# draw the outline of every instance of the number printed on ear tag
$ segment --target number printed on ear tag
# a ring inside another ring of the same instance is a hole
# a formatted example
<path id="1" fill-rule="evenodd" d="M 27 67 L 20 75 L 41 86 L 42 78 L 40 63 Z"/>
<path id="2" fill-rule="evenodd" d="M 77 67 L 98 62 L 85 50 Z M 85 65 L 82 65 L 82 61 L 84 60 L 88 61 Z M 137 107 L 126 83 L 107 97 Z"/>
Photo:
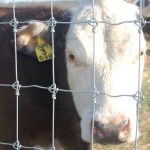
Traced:
<path id="1" fill-rule="evenodd" d="M 52 59 L 52 49 L 50 45 L 46 42 L 39 36 L 37 38 L 37 46 L 35 50 L 39 63 L 40 62 L 46 61 Z"/>

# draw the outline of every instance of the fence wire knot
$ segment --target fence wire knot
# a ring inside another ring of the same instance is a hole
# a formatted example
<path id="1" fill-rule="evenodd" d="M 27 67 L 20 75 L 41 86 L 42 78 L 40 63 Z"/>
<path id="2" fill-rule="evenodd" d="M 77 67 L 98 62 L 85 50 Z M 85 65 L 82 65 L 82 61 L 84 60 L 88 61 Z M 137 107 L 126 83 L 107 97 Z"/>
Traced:
<path id="1" fill-rule="evenodd" d="M 48 89 L 51 94 L 52 92 L 52 98 L 55 99 L 56 99 L 56 95 L 58 91 L 58 87 L 57 89 L 56 84 L 52 84 Z"/>
<path id="2" fill-rule="evenodd" d="M 12 19 L 9 23 L 9 25 L 13 27 L 13 32 L 17 32 L 17 27 L 19 22 L 18 22 L 16 18 Z"/>
<path id="3" fill-rule="evenodd" d="M 133 95 L 134 100 L 137 102 L 137 107 L 140 108 L 141 103 L 144 99 L 143 94 L 139 91 L 137 92 Z"/>
<path id="4" fill-rule="evenodd" d="M 16 82 L 12 84 L 12 87 L 15 91 L 16 89 L 16 95 L 19 96 L 20 95 L 20 91 L 19 93 L 21 86 L 19 83 L 19 81 L 16 81 Z"/>
<path id="5" fill-rule="evenodd" d="M 139 28 L 140 31 L 146 24 L 146 21 L 142 16 L 140 17 L 136 20 L 135 19 L 135 23 Z"/>
<path id="6" fill-rule="evenodd" d="M 51 30 L 51 32 L 55 32 L 55 27 L 57 23 L 57 22 L 53 16 L 52 18 L 51 18 L 47 21 L 49 26 Z"/>
<path id="7" fill-rule="evenodd" d="M 98 22 L 96 18 L 92 17 L 89 21 L 89 25 L 93 27 L 92 30 L 93 33 L 96 33 L 96 27 L 98 26 Z"/>
<path id="8" fill-rule="evenodd" d="M 49 150 L 57 150 L 55 149 L 57 148 L 53 147 Z"/>
<path id="9" fill-rule="evenodd" d="M 134 100 L 136 100 L 137 102 L 141 102 L 145 99 L 144 98 L 141 92 L 139 91 L 137 91 L 133 96 Z"/>
<path id="10" fill-rule="evenodd" d="M 95 86 L 92 93 L 93 93 L 93 103 L 96 104 L 97 103 L 96 99 L 99 93 L 99 92 Z"/>
<path id="11" fill-rule="evenodd" d="M 12 147 L 17 150 L 21 149 L 21 146 L 19 141 L 16 141 L 16 142 L 12 144 Z"/>

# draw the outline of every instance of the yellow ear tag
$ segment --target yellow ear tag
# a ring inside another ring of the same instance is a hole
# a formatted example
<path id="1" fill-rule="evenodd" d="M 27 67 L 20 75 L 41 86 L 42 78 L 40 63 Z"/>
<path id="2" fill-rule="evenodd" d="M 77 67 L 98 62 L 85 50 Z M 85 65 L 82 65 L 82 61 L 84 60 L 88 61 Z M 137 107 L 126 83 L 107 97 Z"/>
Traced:
<path id="1" fill-rule="evenodd" d="M 52 59 L 52 50 L 51 46 L 47 43 L 39 36 L 37 38 L 37 46 L 35 50 L 37 57 L 39 62 L 42 62 L 47 60 Z"/>

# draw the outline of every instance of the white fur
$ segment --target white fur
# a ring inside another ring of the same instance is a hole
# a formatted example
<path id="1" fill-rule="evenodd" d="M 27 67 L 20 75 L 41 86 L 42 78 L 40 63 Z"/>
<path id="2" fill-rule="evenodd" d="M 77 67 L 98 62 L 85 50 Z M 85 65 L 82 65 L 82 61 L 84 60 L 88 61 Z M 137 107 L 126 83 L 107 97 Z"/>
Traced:
<path id="1" fill-rule="evenodd" d="M 133 23 L 127 23 L 117 26 L 110 26 L 110 25 L 101 23 L 97 26 L 96 30 L 95 39 L 95 64 L 96 70 L 95 74 L 96 78 L 96 86 L 99 92 L 106 93 L 112 95 L 117 95 L 126 94 L 131 95 L 136 93 L 138 89 L 138 69 L 139 41 L 138 26 Z M 67 35 L 66 52 L 67 65 L 68 73 L 68 79 L 70 87 L 74 90 L 91 91 L 93 88 L 93 39 L 92 27 L 87 24 L 72 24 Z M 95 119 L 102 122 L 107 123 L 111 122 L 111 120 L 116 119 L 122 116 L 126 119 L 130 119 L 131 127 L 127 138 L 127 142 L 133 141 L 135 139 L 135 135 L 136 127 L 135 129 L 136 117 L 136 104 L 135 100 L 131 97 L 125 97 L 111 98 L 111 97 L 99 94 L 97 98 L 97 102 L 95 114 Z M 137 15 L 138 11 L 137 7 L 122 0 L 96 0 L 94 10 L 95 8 L 95 18 L 99 21 L 108 21 L 114 23 L 118 23 L 122 21 L 132 21 L 137 19 Z M 90 128 L 92 117 L 92 94 L 73 93 L 73 97 L 76 108 L 81 118 L 81 129 L 82 139 L 88 142 L 92 141 L 91 140 L 91 132 Z M 81 21 L 90 20 L 92 16 L 92 12 L 91 1 L 84 1 L 77 8 L 74 13 L 72 21 L 75 22 Z M 145 51 L 145 43 L 144 38 L 142 33 L 141 35 L 141 51 Z M 143 70 L 144 60 L 143 55 L 141 58 L 141 75 Z M 76 60 L 70 61 L 69 54 L 73 54 Z"/>
<path id="2" fill-rule="evenodd" d="M 34 51 L 35 51 L 36 46 L 37 46 L 36 42 L 34 43 L 33 41 L 36 39 L 32 39 L 38 36 L 39 35 L 43 36 L 42 34 L 46 32 L 48 32 L 48 28 L 49 28 L 48 24 L 43 23 L 39 22 L 32 22 L 34 23 L 30 23 L 27 25 L 23 26 L 19 29 L 18 30 L 18 35 L 19 35 L 17 39 L 18 49 L 20 49 L 25 46 L 27 47 L 27 51 L 24 53 L 26 53 L 32 56 Z"/>

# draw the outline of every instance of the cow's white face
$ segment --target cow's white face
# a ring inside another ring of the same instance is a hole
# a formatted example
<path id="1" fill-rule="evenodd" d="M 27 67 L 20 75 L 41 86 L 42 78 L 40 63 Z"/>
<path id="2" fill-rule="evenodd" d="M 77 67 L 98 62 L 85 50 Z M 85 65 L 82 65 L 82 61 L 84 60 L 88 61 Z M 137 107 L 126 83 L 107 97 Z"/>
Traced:
<path id="1" fill-rule="evenodd" d="M 139 27 L 133 23 L 126 23 L 115 26 L 110 26 L 110 25 L 101 23 L 96 27 L 95 42 L 95 67 L 96 87 L 99 92 L 105 93 L 111 95 L 133 95 L 138 91 L 139 45 L 139 35 L 138 31 Z M 110 97 L 104 94 L 98 94 L 97 98 L 96 109 L 94 114 L 95 118 L 94 133 L 94 138 L 95 142 L 105 141 L 111 139 L 116 139 L 122 142 L 130 142 L 135 139 L 136 125 L 136 102 L 133 97 L 124 96 L 115 98 Z M 93 88 L 93 38 L 92 27 L 88 24 L 72 24 L 67 35 L 66 54 L 69 86 L 72 90 L 91 91 Z M 117 2 L 110 0 L 103 0 L 99 1 L 97 0 L 95 8 L 95 18 L 99 21 L 108 21 L 114 23 L 130 20 L 136 20 L 137 11 L 136 7 L 122 0 L 117 0 Z M 82 139 L 90 143 L 92 134 L 91 131 L 92 117 L 93 105 L 92 94 L 88 93 L 79 93 L 73 92 L 73 97 L 76 108 L 81 118 L 81 129 Z M 92 9 L 91 5 L 87 3 L 87 4 L 78 8 L 74 15 L 72 22 L 78 22 L 92 19 Z M 141 60 L 140 73 L 142 74 L 144 63 L 144 58 L 143 54 L 145 50 L 145 43 L 143 35 L 142 33 L 140 37 L 141 44 L 140 42 Z"/>

